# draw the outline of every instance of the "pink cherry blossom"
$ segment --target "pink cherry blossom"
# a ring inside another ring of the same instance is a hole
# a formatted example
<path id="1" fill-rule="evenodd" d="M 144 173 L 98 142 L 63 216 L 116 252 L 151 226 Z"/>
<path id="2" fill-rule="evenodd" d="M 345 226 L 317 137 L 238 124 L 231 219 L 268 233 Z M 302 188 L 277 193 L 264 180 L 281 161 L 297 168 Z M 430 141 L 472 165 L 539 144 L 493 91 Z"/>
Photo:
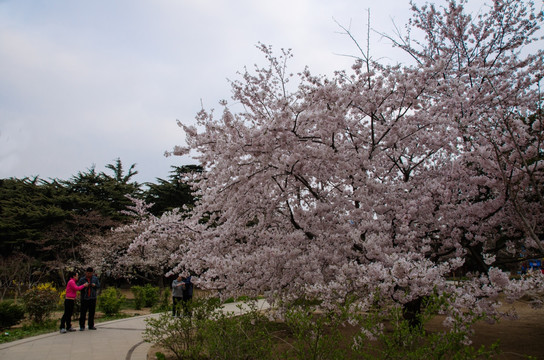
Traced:
<path id="1" fill-rule="evenodd" d="M 187 147 L 207 170 L 193 184 L 199 191 L 199 202 L 194 211 L 166 236 L 176 238 L 175 272 L 185 269 L 199 274 L 199 285 L 231 294 L 268 294 L 271 300 L 305 293 L 335 302 L 349 294 L 371 298 L 376 294 L 403 304 L 438 290 L 453 294 L 452 306 L 465 317 L 496 314 L 499 293 L 519 298 L 527 289 L 542 286 L 542 280 L 510 280 L 506 269 L 521 257 L 544 257 L 543 134 L 541 82 L 544 72 L 543 50 L 537 44 L 542 17 L 529 1 L 497 0 L 476 15 L 466 13 L 464 1 L 447 0 L 444 6 L 415 6 L 408 37 L 389 38 L 414 58 L 412 64 L 382 65 L 365 53 L 350 70 L 340 70 L 332 77 L 312 75 L 308 69 L 295 76 L 286 67 L 292 52 L 284 49 L 276 58 L 270 46 L 259 46 L 270 66 L 245 72 L 232 85 L 234 105 L 242 110 L 234 112 L 226 101 L 221 101 L 222 115 L 204 109 L 197 115 L 197 127 L 184 126 Z M 453 285 L 445 280 L 455 272 L 471 276 L 469 280 Z M 474 310 L 470 316 L 462 312 L 467 308 Z"/>
<path id="2" fill-rule="evenodd" d="M 508 303 L 528 293 L 539 306 L 544 286 L 542 273 L 513 279 L 517 261 L 544 257 L 544 143 L 541 82 L 544 75 L 544 53 L 540 41 L 543 13 L 535 11 L 532 1 L 496 0 L 476 14 L 468 14 L 465 1 L 446 0 L 443 7 L 430 4 L 414 8 L 407 36 L 388 37 L 413 58 L 412 64 L 383 65 L 364 52 L 351 69 L 337 71 L 333 76 L 314 76 L 308 68 L 295 76 L 287 69 L 291 51 L 283 49 L 277 57 L 270 46 L 259 45 L 269 66 L 245 72 L 231 84 L 233 105 L 221 100 L 221 111 L 203 110 L 198 113 L 196 126 L 180 124 L 186 135 L 186 145 L 175 147 L 171 154 L 194 154 L 206 171 L 191 178 L 199 202 L 190 213 L 178 210 L 156 217 L 146 214 L 146 204 L 138 203 L 131 209 L 136 222 L 111 232 L 111 245 L 93 253 L 93 263 L 118 273 L 130 269 L 160 274 L 190 271 L 200 287 L 218 290 L 223 295 L 267 295 L 269 300 L 293 299 L 302 294 L 318 297 L 330 306 L 354 294 L 363 310 L 378 300 L 405 304 L 436 292 L 450 294 L 447 323 L 453 326 L 454 319 L 463 318 L 467 324 L 481 316 L 507 315 L 498 310 L 502 294 Z M 449 282 L 453 275 L 465 275 L 469 280 Z"/>

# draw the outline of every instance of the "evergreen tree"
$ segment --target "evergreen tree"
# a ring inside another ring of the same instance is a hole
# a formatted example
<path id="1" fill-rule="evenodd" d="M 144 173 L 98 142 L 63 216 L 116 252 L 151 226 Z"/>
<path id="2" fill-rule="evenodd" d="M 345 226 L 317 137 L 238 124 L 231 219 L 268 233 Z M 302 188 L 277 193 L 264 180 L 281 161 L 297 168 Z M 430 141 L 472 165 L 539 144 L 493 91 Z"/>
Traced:
<path id="1" fill-rule="evenodd" d="M 140 195 L 140 185 L 129 180 L 138 173 L 134 170 L 134 164 L 130 167 L 128 173 L 124 173 L 121 160 L 117 159 L 114 164 L 107 164 L 107 168 L 113 170 L 113 176 L 102 172 L 98 173 L 93 166 L 85 172 L 80 172 L 69 180 L 59 180 L 55 179 L 48 181 L 38 178 L 10 179 L 0 179 L 0 248 L 3 258 L 19 253 L 36 260 L 40 267 L 45 266 L 49 270 L 62 270 L 67 263 L 81 259 L 80 245 L 91 236 L 99 235 L 112 228 L 120 225 L 129 218 L 121 213 L 131 202 L 125 195 L 136 197 Z"/>
<path id="2" fill-rule="evenodd" d="M 28 178 L 18 179 L 12 178 L 0 180 L 0 248 L 3 255 L 8 255 L 15 251 L 21 252 L 33 255 L 41 251 L 36 245 L 42 243 L 44 230 L 56 223 L 63 221 L 68 215 L 67 211 L 62 208 L 56 201 L 66 202 L 64 190 L 57 182 L 47 182 L 36 177 L 32 179 Z"/>
<path id="3" fill-rule="evenodd" d="M 150 210 L 151 214 L 158 216 L 168 211 L 185 206 L 192 208 L 195 202 L 195 197 L 190 185 L 188 185 L 188 180 L 193 174 L 202 172 L 202 167 L 198 165 L 186 165 L 181 167 L 172 166 L 168 180 L 157 178 L 157 184 L 147 183 L 148 189 L 145 195 L 146 202 L 153 205 Z"/>
<path id="4" fill-rule="evenodd" d="M 126 209 L 131 203 L 125 196 L 128 195 L 135 197 L 139 197 L 141 192 L 140 185 L 136 182 L 130 182 L 130 179 L 138 173 L 134 170 L 135 164 L 132 164 L 127 174 L 124 173 L 121 160 L 117 158 L 114 163 L 105 166 L 113 171 L 113 177 L 103 172 L 97 173 L 94 165 L 85 172 L 80 172 L 69 180 L 63 182 L 70 193 L 78 194 L 81 202 L 76 208 L 80 211 L 85 212 L 92 210 L 98 211 L 102 215 L 120 221 L 127 220 L 126 216 L 122 215 L 121 211 Z"/>

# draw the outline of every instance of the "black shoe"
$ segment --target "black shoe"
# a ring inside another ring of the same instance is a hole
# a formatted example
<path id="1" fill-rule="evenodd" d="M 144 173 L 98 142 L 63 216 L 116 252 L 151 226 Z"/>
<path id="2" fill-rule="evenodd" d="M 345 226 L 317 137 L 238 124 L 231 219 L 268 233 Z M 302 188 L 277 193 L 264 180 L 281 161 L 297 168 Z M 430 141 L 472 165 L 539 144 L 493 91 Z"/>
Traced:
<path id="1" fill-rule="evenodd" d="M 86 328 L 80 327 L 79 331 L 84 331 L 85 329 Z"/>
<path id="2" fill-rule="evenodd" d="M 70 328 L 66 331 L 70 332 L 74 332 L 77 330 L 73 328 Z"/>
<path id="3" fill-rule="evenodd" d="M 93 326 L 94 327 L 89 327 L 89 330 L 97 330 L 97 328 Z"/>

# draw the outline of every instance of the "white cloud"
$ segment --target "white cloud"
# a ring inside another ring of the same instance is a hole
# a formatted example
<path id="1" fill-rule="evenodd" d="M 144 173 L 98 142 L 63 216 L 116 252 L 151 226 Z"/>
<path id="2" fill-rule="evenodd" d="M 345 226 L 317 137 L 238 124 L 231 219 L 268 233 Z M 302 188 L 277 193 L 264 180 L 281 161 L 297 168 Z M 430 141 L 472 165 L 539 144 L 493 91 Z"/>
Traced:
<path id="1" fill-rule="evenodd" d="M 184 163 L 187 159 L 163 158 L 163 152 L 184 141 L 184 135 L 176 125 L 176 119 L 186 122 L 193 120 L 203 101 L 205 108 L 217 107 L 217 101 L 230 98 L 230 88 L 225 78 L 236 78 L 236 73 L 256 63 L 264 64 L 264 59 L 255 47 L 260 42 L 273 45 L 275 49 L 292 46 L 295 57 L 292 63 L 292 71 L 299 71 L 307 64 L 314 73 L 330 73 L 335 69 L 349 66 L 353 60 L 335 54 L 342 53 L 355 54 L 355 48 L 348 38 L 337 34 L 339 30 L 333 18 L 346 25 L 352 18 L 354 34 L 361 37 L 366 29 L 366 8 L 378 6 L 373 1 L 340 0 L 336 1 L 314 0 L 196 0 L 159 0 L 155 1 L 133 0 L 78 2 L 69 1 L 37 2 L 26 0 L 0 2 L 0 177 L 21 177 L 39 174 L 43 177 L 67 178 L 95 164 L 99 169 L 119 156 L 125 164 L 138 163 L 139 181 L 151 181 L 156 177 L 167 177 L 171 165 Z M 393 13 L 399 3 L 408 8 L 408 0 L 395 0 L 388 3 L 389 10 L 380 5 L 376 27 L 385 30 L 392 28 L 386 14 Z"/>

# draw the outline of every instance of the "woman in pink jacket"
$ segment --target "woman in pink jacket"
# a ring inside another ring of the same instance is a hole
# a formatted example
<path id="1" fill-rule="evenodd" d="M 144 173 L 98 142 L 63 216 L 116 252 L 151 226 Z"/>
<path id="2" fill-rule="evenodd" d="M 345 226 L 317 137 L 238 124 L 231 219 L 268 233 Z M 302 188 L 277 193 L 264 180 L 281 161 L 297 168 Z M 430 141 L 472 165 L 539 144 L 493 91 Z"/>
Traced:
<path id="1" fill-rule="evenodd" d="M 71 327 L 71 319 L 73 314 L 76 296 L 77 296 L 77 292 L 83 289 L 88 286 L 88 282 L 80 286 L 77 286 L 76 283 L 78 279 L 78 274 L 75 272 L 70 272 L 69 275 L 70 278 L 67 284 L 66 288 L 66 292 L 64 306 L 64 313 L 61 319 L 60 329 L 60 333 L 65 333 L 68 331 L 77 331 Z"/>

